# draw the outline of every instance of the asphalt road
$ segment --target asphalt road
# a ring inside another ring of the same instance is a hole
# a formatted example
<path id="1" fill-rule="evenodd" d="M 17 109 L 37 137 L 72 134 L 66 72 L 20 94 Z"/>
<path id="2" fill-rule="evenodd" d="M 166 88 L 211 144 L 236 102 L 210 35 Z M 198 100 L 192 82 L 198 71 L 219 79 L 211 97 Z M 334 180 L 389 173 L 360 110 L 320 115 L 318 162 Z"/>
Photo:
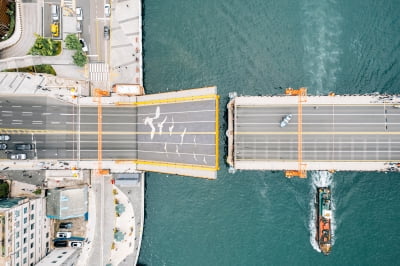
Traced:
<path id="1" fill-rule="evenodd" d="M 303 161 L 379 161 L 400 160 L 400 110 L 392 105 L 323 105 L 319 106 L 303 106 Z M 288 106 L 278 105 L 280 106 L 248 107 L 237 106 L 235 117 L 235 160 L 297 160 L 298 146 L 297 105 Z M 286 114 L 293 114 L 293 118 L 286 127 L 281 128 L 280 123 Z"/>
<path id="2" fill-rule="evenodd" d="M 102 106 L 102 159 L 131 160 L 136 159 L 166 163 L 181 163 L 194 165 L 214 167 L 216 162 L 215 155 L 215 100 L 203 100 L 199 101 L 154 105 L 110 107 Z M 96 160 L 98 155 L 98 110 L 96 105 L 88 107 L 70 105 L 49 97 L 34 96 L 36 97 L 0 97 L 0 132 L 11 136 L 11 140 L 7 142 L 9 151 L 13 153 L 20 153 L 14 149 L 17 143 L 31 143 L 35 145 L 35 149 L 31 151 L 24 151 L 30 159 L 42 159 L 74 160 L 79 158 L 83 160 Z M 0 158 L 6 158 L 4 151 L 0 152 Z"/>

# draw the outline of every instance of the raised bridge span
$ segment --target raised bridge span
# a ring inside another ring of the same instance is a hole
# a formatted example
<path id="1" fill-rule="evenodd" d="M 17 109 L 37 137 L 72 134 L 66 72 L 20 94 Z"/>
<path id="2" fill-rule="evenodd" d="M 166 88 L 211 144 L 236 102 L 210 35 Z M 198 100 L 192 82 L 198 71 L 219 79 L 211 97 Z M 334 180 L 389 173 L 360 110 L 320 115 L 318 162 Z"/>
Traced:
<path id="1" fill-rule="evenodd" d="M 7 143 L 7 152 L 0 152 L 0 166 L 11 170 L 44 169 L 109 169 L 115 172 L 125 172 L 135 170 L 153 171 L 207 178 L 212 179 L 216 178 L 218 167 L 218 107 L 219 103 L 216 86 L 182 91 L 132 97 L 126 97 L 115 95 L 111 97 L 84 97 L 68 102 L 47 95 L 1 95 L 0 100 L 1 111 L 0 126 L 0 133 L 12 137 Z M 10 155 L 20 153 L 26 154 L 28 160 L 10 160 Z M 33 144 L 33 150 L 17 150 L 17 144 Z"/>
<path id="2" fill-rule="evenodd" d="M 343 170 L 366 171 L 386 171 L 395 169 L 400 161 L 400 97 L 393 95 L 375 95 L 351 96 L 352 95 L 338 96 L 307 96 L 302 100 L 299 113 L 299 101 L 298 96 L 238 97 L 233 97 L 228 106 L 229 119 L 227 132 L 229 145 L 227 161 L 231 166 L 231 170 L 239 169 L 258 170 L 297 170 L 301 168 L 305 170 Z M 292 114 L 292 118 L 286 126 L 281 127 L 281 122 L 288 114 Z"/>

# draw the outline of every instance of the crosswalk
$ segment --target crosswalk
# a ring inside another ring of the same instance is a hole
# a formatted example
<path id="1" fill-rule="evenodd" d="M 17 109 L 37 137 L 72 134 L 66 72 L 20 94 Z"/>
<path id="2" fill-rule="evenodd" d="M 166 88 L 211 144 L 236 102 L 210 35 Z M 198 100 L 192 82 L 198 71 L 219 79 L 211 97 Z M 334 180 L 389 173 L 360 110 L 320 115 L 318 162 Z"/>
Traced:
<path id="1" fill-rule="evenodd" d="M 90 63 L 89 66 L 89 76 L 91 81 L 107 81 L 109 78 L 109 68 L 108 64 L 102 63 Z"/>

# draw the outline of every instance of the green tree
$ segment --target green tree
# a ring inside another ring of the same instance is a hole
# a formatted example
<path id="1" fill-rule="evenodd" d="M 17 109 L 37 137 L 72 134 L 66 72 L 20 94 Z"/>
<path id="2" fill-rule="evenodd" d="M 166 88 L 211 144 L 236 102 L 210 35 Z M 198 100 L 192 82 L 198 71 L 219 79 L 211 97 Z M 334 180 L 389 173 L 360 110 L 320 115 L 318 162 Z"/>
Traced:
<path id="1" fill-rule="evenodd" d="M 73 56 L 72 55 L 74 63 L 78 66 L 82 67 L 86 64 L 88 60 L 86 54 L 82 51 L 81 50 L 77 51 Z"/>
<path id="2" fill-rule="evenodd" d="M 65 42 L 67 49 L 76 50 L 80 50 L 82 47 L 79 41 L 79 40 L 75 34 L 70 34 L 66 36 L 65 41 Z"/>
<path id="3" fill-rule="evenodd" d="M 57 54 L 59 43 L 49 38 L 45 38 L 35 33 L 36 39 L 34 44 L 31 48 L 28 54 L 35 55 L 52 56 Z"/>

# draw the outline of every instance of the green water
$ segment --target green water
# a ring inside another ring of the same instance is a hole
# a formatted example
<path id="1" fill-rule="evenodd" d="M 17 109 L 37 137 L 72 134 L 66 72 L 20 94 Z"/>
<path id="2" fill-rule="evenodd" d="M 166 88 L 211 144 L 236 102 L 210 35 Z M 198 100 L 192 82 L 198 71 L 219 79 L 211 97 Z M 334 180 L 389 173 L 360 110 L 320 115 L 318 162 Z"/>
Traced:
<path id="1" fill-rule="evenodd" d="M 400 83 L 399 67 L 400 51 L 400 1 L 390 0 L 382 1 L 364 0 L 340 1 L 306 0 L 291 1 L 187 0 L 143 0 L 145 84 L 147 93 L 152 93 L 216 85 L 221 96 L 220 131 L 221 168 L 215 181 L 151 173 L 147 175 L 145 228 L 139 263 L 145 265 L 399 265 L 400 247 L 399 221 L 400 217 L 400 179 L 399 174 L 338 172 L 332 176 L 335 227 L 334 246 L 329 257 L 317 252 L 312 245 L 312 203 L 314 195 L 312 172 L 306 180 L 283 178 L 283 172 L 244 171 L 229 175 L 224 162 L 226 151 L 226 107 L 229 92 L 234 91 L 244 95 L 282 94 L 284 88 L 306 86 L 310 94 L 326 94 L 331 91 L 341 94 L 355 94 L 372 92 L 397 93 Z"/>

